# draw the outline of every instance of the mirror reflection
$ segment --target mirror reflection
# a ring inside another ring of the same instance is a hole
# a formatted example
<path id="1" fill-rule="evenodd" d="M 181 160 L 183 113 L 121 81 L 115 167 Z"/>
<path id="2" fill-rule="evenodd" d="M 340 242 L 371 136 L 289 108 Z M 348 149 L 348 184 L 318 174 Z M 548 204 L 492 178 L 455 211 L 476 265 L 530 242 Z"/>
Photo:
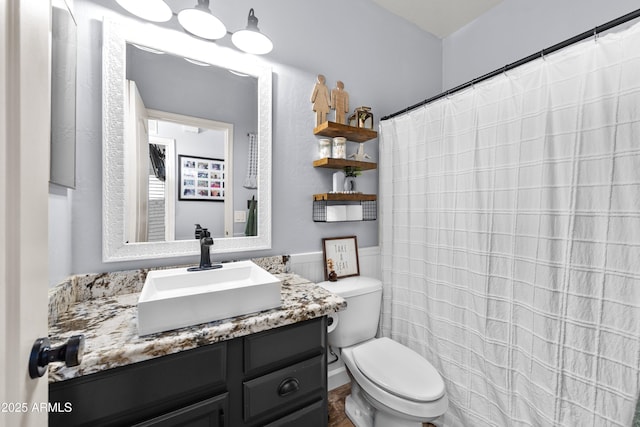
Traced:
<path id="1" fill-rule="evenodd" d="M 191 256 L 199 253 L 199 242 L 194 238 L 196 225 L 220 232 L 210 250 L 214 254 L 271 249 L 272 81 L 271 69 L 252 56 L 196 39 L 183 33 L 131 21 L 105 18 L 103 22 L 102 78 L 103 126 L 103 261 L 109 262 L 157 258 Z M 160 135 L 161 121 L 179 125 L 182 133 L 185 127 L 214 130 L 220 127 L 225 134 L 229 145 L 223 155 L 199 151 L 207 141 L 181 152 L 176 137 Z M 164 233 L 164 240 L 149 240 L 149 175 L 162 165 L 163 155 L 165 172 Z M 209 168 L 218 167 L 225 172 L 207 176 L 190 188 L 180 189 L 180 156 L 210 158 Z M 181 203 L 190 204 L 196 213 L 189 217 L 179 217 Z M 206 184 L 209 198 L 203 200 L 181 200 L 181 195 L 204 194 Z M 224 215 L 196 207 L 224 206 Z M 165 143 L 165 139 L 176 139 L 175 143 Z M 168 176 L 173 176 L 173 182 L 165 183 Z M 141 51 L 139 58 L 133 51 Z"/>
<path id="2" fill-rule="evenodd" d="M 125 242 L 151 242 L 194 239 L 196 224 L 208 229 L 214 239 L 252 235 L 256 234 L 256 224 L 247 224 L 247 219 L 255 221 L 255 215 L 248 215 L 249 203 L 256 195 L 256 170 L 252 171 L 251 162 L 256 154 L 252 144 L 258 125 L 258 87 L 257 78 L 195 60 L 187 59 L 137 44 L 126 43 L 127 114 L 130 131 L 125 139 L 126 150 L 129 160 L 126 164 L 125 201 Z"/>

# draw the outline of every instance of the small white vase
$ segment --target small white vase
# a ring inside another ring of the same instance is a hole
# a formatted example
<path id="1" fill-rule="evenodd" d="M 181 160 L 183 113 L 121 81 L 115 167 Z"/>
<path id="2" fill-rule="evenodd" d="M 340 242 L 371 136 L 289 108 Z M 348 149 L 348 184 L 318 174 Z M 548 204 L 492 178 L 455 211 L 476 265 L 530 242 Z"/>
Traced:
<path id="1" fill-rule="evenodd" d="M 335 193 L 344 191 L 345 181 L 345 173 L 342 171 L 338 171 L 333 174 L 333 192 Z"/>
<path id="2" fill-rule="evenodd" d="M 356 192 L 356 177 L 352 176 L 346 176 L 344 181 L 344 185 L 343 187 L 345 192 Z"/>

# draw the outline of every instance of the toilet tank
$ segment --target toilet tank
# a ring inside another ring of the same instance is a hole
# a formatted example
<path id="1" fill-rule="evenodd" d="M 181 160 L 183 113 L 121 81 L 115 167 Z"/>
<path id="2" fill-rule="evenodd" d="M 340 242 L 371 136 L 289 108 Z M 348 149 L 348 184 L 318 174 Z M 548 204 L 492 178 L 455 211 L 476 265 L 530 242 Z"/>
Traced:
<path id="1" fill-rule="evenodd" d="M 351 346 L 375 337 L 378 327 L 382 293 L 382 286 L 381 281 L 370 277 L 357 276 L 341 279 L 335 282 L 323 282 L 318 284 L 330 292 L 340 296 L 347 301 L 347 308 L 338 312 L 332 316 L 337 323 L 336 327 L 328 336 L 330 346 L 341 348 Z"/>

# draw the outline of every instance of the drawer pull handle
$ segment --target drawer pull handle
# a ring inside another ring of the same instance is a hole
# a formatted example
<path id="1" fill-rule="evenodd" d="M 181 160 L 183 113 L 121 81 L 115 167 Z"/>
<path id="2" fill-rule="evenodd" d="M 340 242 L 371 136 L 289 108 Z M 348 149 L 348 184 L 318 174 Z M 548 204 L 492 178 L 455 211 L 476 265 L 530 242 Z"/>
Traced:
<path id="1" fill-rule="evenodd" d="M 291 377 L 282 381 L 278 387 L 278 396 L 285 397 L 294 393 L 298 391 L 300 387 L 299 381 L 295 378 Z"/>

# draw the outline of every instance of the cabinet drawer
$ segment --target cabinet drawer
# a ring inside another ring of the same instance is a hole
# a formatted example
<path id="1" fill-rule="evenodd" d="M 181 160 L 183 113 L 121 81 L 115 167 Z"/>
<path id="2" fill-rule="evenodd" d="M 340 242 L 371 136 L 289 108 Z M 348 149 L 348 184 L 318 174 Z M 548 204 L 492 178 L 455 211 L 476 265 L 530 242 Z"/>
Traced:
<path id="1" fill-rule="evenodd" d="M 258 374 L 285 366 L 296 361 L 303 360 L 318 354 L 323 354 L 326 343 L 326 317 L 321 317 L 292 325 L 244 337 L 244 370 L 247 375 Z"/>
<path id="2" fill-rule="evenodd" d="M 298 427 L 302 426 L 309 427 L 326 427 L 328 422 L 328 415 L 323 401 L 319 401 L 310 405 L 291 414 L 266 425 L 263 427 Z"/>
<path id="3" fill-rule="evenodd" d="M 244 397 L 244 417 L 245 421 L 270 411 L 274 411 L 300 403 L 304 399 L 313 400 L 314 393 L 322 400 L 325 383 L 323 376 L 326 372 L 323 368 L 324 356 L 318 356 L 243 383 Z"/>
<path id="4" fill-rule="evenodd" d="M 170 427 L 186 425 L 193 427 L 224 427 L 226 419 L 228 416 L 228 392 L 224 394 L 199 402 L 152 419 L 142 423 L 136 424 L 132 427 Z"/>
<path id="5" fill-rule="evenodd" d="M 226 343 L 219 343 L 162 357 L 69 380 L 50 384 L 49 402 L 71 402 L 73 409 L 72 413 L 53 412 L 49 413 L 49 426 L 85 425 L 100 426 L 131 424 L 140 420 L 150 418 L 158 414 L 170 411 L 222 390 L 226 387 L 227 353 Z"/>

